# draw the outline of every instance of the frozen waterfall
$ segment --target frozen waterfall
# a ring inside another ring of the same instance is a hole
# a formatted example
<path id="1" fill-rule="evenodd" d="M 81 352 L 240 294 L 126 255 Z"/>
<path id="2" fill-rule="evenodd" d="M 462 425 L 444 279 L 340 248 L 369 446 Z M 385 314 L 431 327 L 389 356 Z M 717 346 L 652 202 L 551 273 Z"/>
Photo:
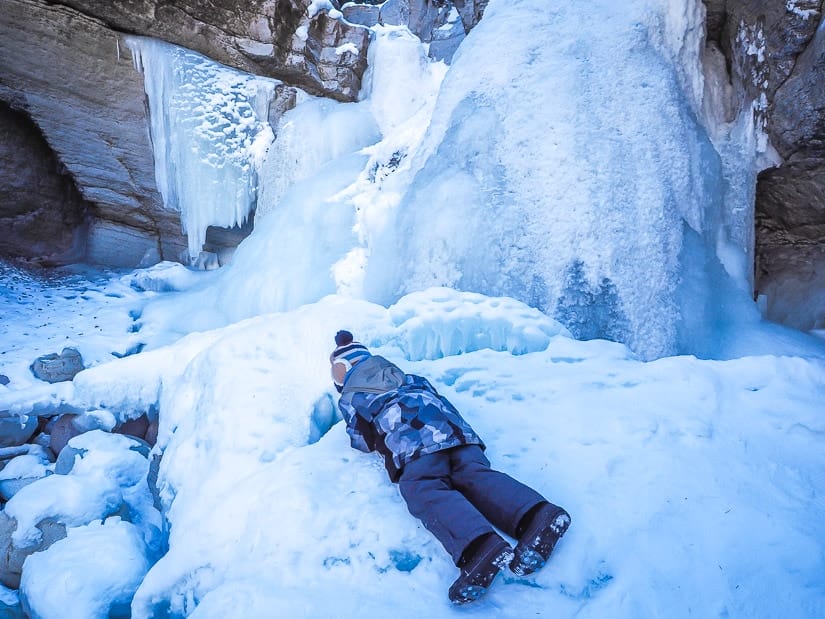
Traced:
<path id="1" fill-rule="evenodd" d="M 757 119 L 756 103 L 740 102 L 732 119 L 719 117 L 708 102 L 723 95 L 724 69 L 705 58 L 701 1 L 635 0 L 618 5 L 602 0 L 586 11 L 571 0 L 548 5 L 540 0 L 491 1 L 480 24 L 466 38 L 449 68 L 428 59 L 423 45 L 404 28 L 375 27 L 368 73 L 359 103 L 343 104 L 304 96 L 280 120 L 276 141 L 258 168 L 256 147 L 271 138 L 254 113 L 257 93 L 271 82 L 233 77 L 241 112 L 220 111 L 241 117 L 246 148 L 228 148 L 218 131 L 208 130 L 202 146 L 233 162 L 234 193 L 210 196 L 210 217 L 230 223 L 240 220 L 254 198 L 256 169 L 260 176 L 260 220 L 208 295 L 240 302 L 221 304 L 224 322 L 296 307 L 335 292 L 388 305 L 407 293 L 438 286 L 520 299 L 561 321 L 580 339 L 604 338 L 625 342 L 645 359 L 681 353 L 715 357 L 732 332 L 761 321 L 752 294 L 753 195 L 756 174 L 769 149 Z M 191 94 L 176 95 L 154 75 L 194 73 L 188 55 L 141 43 L 149 92 L 166 94 L 165 113 L 152 121 L 160 154 L 169 151 L 179 138 L 171 118 Z M 166 192 L 187 205 L 187 230 L 193 217 L 204 223 L 202 159 L 173 156 L 159 157 L 178 179 L 174 184 L 166 167 L 159 175 Z M 186 319 L 220 305 L 194 298 Z M 176 122 L 203 128 L 204 114 Z M 194 62 L 199 75 L 218 71 Z M 220 322 L 212 312 L 197 324 Z"/>
<path id="2" fill-rule="evenodd" d="M 519 298 L 558 318 L 580 338 L 604 337 L 624 341 L 646 358 L 686 351 L 704 353 L 721 324 L 753 314 L 747 271 L 729 266 L 752 263 L 752 233 L 752 211 L 737 208 L 744 202 L 752 204 L 756 150 L 730 147 L 731 140 L 747 146 L 748 134 L 731 137 L 733 128 L 708 127 L 701 117 L 700 37 L 703 14 L 698 3 L 643 1 L 600 4 L 600 20 L 574 2 L 544 3 L 526 0 L 491 3 L 482 21 L 465 41 L 445 80 L 422 148 L 417 152 L 418 172 L 373 252 L 367 275 L 369 294 L 385 302 L 400 294 L 436 284 Z M 723 249 L 726 265 L 716 254 Z"/>

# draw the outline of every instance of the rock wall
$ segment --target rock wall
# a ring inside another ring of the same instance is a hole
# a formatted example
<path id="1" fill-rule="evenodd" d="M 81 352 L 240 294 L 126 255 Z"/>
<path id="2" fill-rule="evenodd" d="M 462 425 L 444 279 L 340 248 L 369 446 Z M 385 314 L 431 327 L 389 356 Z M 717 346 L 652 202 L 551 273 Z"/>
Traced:
<path id="1" fill-rule="evenodd" d="M 0 224 L 8 221 L 0 253 L 51 263 L 68 262 L 83 254 L 89 262 L 128 267 L 181 258 L 186 248 L 178 212 L 164 208 L 156 183 L 142 75 L 134 69 L 130 52 L 123 42 L 124 33 L 152 36 L 193 49 L 221 62 L 248 71 L 282 79 L 312 93 L 346 101 L 356 99 L 365 67 L 370 32 L 326 10 L 310 13 L 311 0 L 262 0 L 239 3 L 227 0 L 166 2 L 143 0 L 103 3 L 93 0 L 69 0 L 59 3 L 40 0 L 4 0 L 0 20 L 0 100 L 9 110 L 0 122 L 37 128 L 28 132 L 5 130 L 0 135 L 4 156 L 0 175 L 16 177 L 0 204 Z M 49 199 L 39 206 L 22 196 L 37 196 L 48 169 L 65 170 L 66 180 L 77 188 L 79 201 Z M 27 178 L 14 172 L 23 151 L 38 159 Z M 35 222 L 24 231 L 21 222 Z M 39 226 L 39 236 L 30 232 Z"/>
<path id="2" fill-rule="evenodd" d="M 86 213 L 88 206 L 81 197 L 72 179 L 62 167 L 39 130 L 26 115 L 13 110 L 0 102 L 0 159 L 3 163 L 3 170 L 0 176 L 0 254 L 16 256 L 37 261 L 45 265 L 83 260 L 85 251 Z"/>
<path id="3" fill-rule="evenodd" d="M 98 0 L 62 0 L 62 4 L 99 19 L 111 29 L 157 38 L 197 51 L 224 64 L 255 74 L 277 78 L 313 94 L 350 102 L 357 98 L 366 64 L 366 51 L 369 41 L 369 30 L 349 23 L 326 10 L 314 10 L 312 0 L 208 0 L 177 0 L 173 2 L 162 0 L 135 0 L 103 3 Z M 353 46 L 357 52 L 337 51 L 344 45 Z"/>
<path id="4" fill-rule="evenodd" d="M 756 198 L 755 294 L 764 296 L 766 317 L 804 330 L 825 327 L 825 31 L 821 27 L 823 12 L 823 0 L 706 0 L 708 43 L 718 45 L 724 52 L 730 69 L 732 82 L 741 102 L 757 101 L 755 122 L 761 123 L 782 160 L 780 165 L 763 171 L 759 176 Z"/>
<path id="5" fill-rule="evenodd" d="M 87 254 L 89 261 L 119 266 L 135 266 L 146 253 L 175 259 L 186 245 L 181 233 L 179 214 L 165 210 L 154 181 L 154 166 L 147 119 L 142 77 L 133 67 L 132 60 L 119 35 L 99 21 L 66 7 L 33 0 L 5 0 L 0 25 L 0 100 L 27 117 L 37 126 L 57 159 L 71 177 L 87 206 L 91 218 Z M 102 222 L 107 230 L 122 234 L 101 233 Z"/>
<path id="6" fill-rule="evenodd" d="M 820 27 L 774 95 L 770 124 L 772 142 L 784 159 L 781 166 L 763 172 L 759 179 L 756 208 L 757 220 L 757 286 L 766 296 L 769 317 L 802 329 L 825 328 L 825 29 Z M 819 23 L 821 14 L 812 22 Z"/>
<path id="7" fill-rule="evenodd" d="M 356 100 L 366 64 L 370 33 L 366 27 L 377 23 L 407 26 L 429 44 L 432 57 L 449 61 L 465 34 L 480 20 L 488 0 L 396 0 L 360 2 L 297 0 L 126 0 L 118 3 L 93 0 L 4 0 L 0 18 L 0 138 L 0 175 L 8 179 L 0 187 L 0 253 L 50 265 L 79 260 L 119 267 L 132 267 L 164 260 L 187 260 L 179 213 L 165 208 L 156 185 L 142 74 L 136 71 L 123 36 L 133 34 L 161 39 L 196 51 L 233 68 L 282 80 L 289 87 L 342 101 Z M 207 248 L 217 256 L 228 255 L 249 230 L 222 231 L 212 229 Z M 25 161 L 31 164 L 26 175 L 19 171 Z"/>

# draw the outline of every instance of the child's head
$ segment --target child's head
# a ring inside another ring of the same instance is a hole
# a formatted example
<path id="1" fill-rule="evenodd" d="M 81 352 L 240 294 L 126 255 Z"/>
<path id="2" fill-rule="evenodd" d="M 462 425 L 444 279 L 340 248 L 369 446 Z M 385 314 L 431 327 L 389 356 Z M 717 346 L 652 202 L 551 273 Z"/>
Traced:
<path id="1" fill-rule="evenodd" d="M 345 330 L 341 330 L 336 333 L 335 338 L 336 347 L 330 356 L 331 374 L 336 388 L 340 393 L 347 373 L 355 364 L 371 355 L 366 347 L 360 343 L 355 341 L 351 332 Z"/>

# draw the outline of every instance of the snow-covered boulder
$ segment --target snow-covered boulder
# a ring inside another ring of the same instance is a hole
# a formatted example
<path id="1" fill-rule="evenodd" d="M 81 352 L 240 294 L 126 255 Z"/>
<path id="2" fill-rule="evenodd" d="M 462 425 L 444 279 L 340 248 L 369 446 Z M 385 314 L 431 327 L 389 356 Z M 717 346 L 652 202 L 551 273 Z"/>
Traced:
<path id="1" fill-rule="evenodd" d="M 58 456 L 72 438 L 81 434 L 85 431 L 75 423 L 77 415 L 71 414 L 65 414 L 59 416 L 46 427 L 49 432 L 49 447 L 54 454 Z"/>
<path id="2" fill-rule="evenodd" d="M 87 453 L 88 449 L 82 446 L 82 441 L 71 441 L 60 453 L 54 466 L 54 472 L 58 474 L 65 475 L 70 473 L 78 460 L 83 458 Z M 139 453 L 142 457 L 147 458 L 152 447 L 145 441 L 132 436 L 128 437 L 132 444 L 128 446 L 129 450 Z"/>
<path id="3" fill-rule="evenodd" d="M 46 427 L 48 435 L 48 445 L 55 456 L 59 455 L 71 439 L 84 433 L 94 430 L 112 431 L 117 424 L 117 419 L 110 411 L 99 409 L 93 409 L 80 414 L 64 414 L 52 419 Z"/>
<path id="4" fill-rule="evenodd" d="M 66 527 L 51 518 L 42 519 L 34 527 L 37 532 L 30 542 L 19 544 L 14 542 L 14 534 L 19 529 L 17 519 L 0 510 L 0 583 L 15 590 L 19 587 L 22 569 L 25 559 L 30 555 L 45 549 L 66 535 Z"/>
<path id="5" fill-rule="evenodd" d="M 130 604 L 136 590 L 151 565 L 150 553 L 139 528 L 118 518 L 111 518 L 102 523 L 97 522 L 69 530 L 67 537 L 55 543 L 46 550 L 28 557 L 25 562 L 20 588 L 21 605 L 32 619 L 113 619 L 130 617 Z"/>
<path id="6" fill-rule="evenodd" d="M 117 515 L 131 522 L 141 529 L 144 538 L 154 549 L 160 546 L 161 516 L 153 506 L 153 499 L 146 482 L 149 465 L 146 455 L 149 445 L 130 437 L 94 430 L 72 439 L 60 467 L 66 474 L 51 475 L 33 482 L 19 490 L 6 505 L 0 525 L 0 583 L 17 588 L 25 557 L 50 547 L 56 540 L 64 538 L 66 529 L 79 527 Z"/>
<path id="7" fill-rule="evenodd" d="M 150 424 L 150 422 L 146 414 L 143 414 L 138 417 L 124 421 L 114 428 L 113 432 L 140 439 L 144 439 Z"/>
<path id="8" fill-rule="evenodd" d="M 52 473 L 52 466 L 44 448 L 35 445 L 30 448 L 28 452 L 12 458 L 0 471 L 0 497 L 4 500 L 8 501 L 22 488 Z"/>

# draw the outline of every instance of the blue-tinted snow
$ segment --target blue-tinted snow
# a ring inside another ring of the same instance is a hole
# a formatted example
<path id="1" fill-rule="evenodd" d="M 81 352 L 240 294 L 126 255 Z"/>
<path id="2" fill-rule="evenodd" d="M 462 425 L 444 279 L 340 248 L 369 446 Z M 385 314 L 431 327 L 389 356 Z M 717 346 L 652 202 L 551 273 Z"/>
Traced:
<path id="1" fill-rule="evenodd" d="M 760 321 L 748 291 L 750 193 L 763 138 L 748 108 L 728 126 L 705 116 L 699 58 L 701 3 L 651 0 L 546 3 L 542 0 L 491 0 L 481 24 L 468 36 L 451 68 L 432 63 L 404 29 L 377 28 L 363 100 L 352 105 L 306 99 L 281 121 L 282 151 L 270 150 L 261 168 L 293 181 L 273 190 L 254 231 L 221 273 L 195 274 L 168 265 L 97 281 L 36 283 L 5 269 L 2 372 L 12 380 L 0 388 L 0 411 L 74 410 L 110 423 L 155 406 L 159 410 L 160 496 L 165 522 L 135 481 L 135 452 L 109 448 L 98 433 L 84 439 L 88 462 L 60 481 L 54 474 L 23 488 L 8 505 L 23 521 L 22 535 L 46 512 L 65 515 L 73 534 L 33 561 L 22 592 L 35 598 L 42 617 L 91 616 L 135 591 L 132 617 L 449 617 L 456 613 L 445 594 L 457 571 L 433 537 L 408 513 L 378 458 L 353 451 L 336 416 L 327 360 L 336 329 L 349 328 L 373 351 L 431 379 L 483 436 L 493 465 L 530 484 L 571 511 L 574 523 L 545 570 L 525 580 L 505 574 L 468 613 L 481 617 L 825 616 L 825 502 L 823 498 L 825 431 L 821 413 L 825 376 L 821 341 Z M 52 352 L 65 340 L 80 348 L 91 367 L 63 385 L 39 385 L 26 371 L 34 355 Z M 104 516 L 127 487 L 134 490 L 131 513 L 142 535 Z M 78 569 L 80 545 L 89 554 L 136 559 L 104 570 Z M 306 157 L 287 124 L 326 126 L 308 135 Z M 66 574 L 79 596 L 48 585 L 55 574 Z M 90 464 L 122 473 L 120 486 Z M 606 334 L 630 343 L 572 339 Z M 710 358 L 664 355 L 687 350 Z M 139 344 L 142 353 L 114 356 Z M 137 584 L 144 560 L 154 563 Z M 0 588 L 3 603 L 17 595 Z M 169 547 L 156 563 L 155 548 Z"/>

